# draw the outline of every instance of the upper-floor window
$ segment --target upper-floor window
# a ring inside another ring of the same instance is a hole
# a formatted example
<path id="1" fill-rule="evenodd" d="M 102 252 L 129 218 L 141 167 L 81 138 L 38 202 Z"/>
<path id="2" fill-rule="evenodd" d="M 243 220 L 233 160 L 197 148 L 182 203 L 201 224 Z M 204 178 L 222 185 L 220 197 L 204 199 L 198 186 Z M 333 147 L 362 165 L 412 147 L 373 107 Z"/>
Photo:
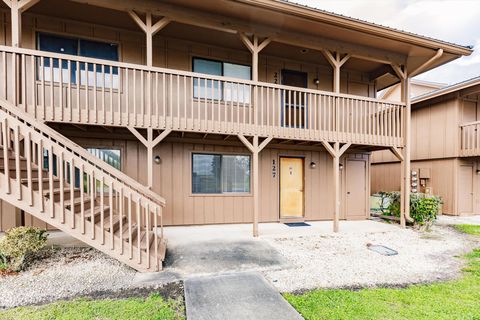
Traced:
<path id="1" fill-rule="evenodd" d="M 38 76 L 46 81 L 50 81 L 77 84 L 77 77 L 82 85 L 86 85 L 93 86 L 119 88 L 118 68 L 102 64 L 84 63 L 83 62 L 78 64 L 74 61 L 62 60 L 60 66 L 60 60 L 56 58 L 45 58 L 39 61 L 41 63 L 39 70 L 44 73 Z M 62 36 L 45 33 L 37 33 L 37 47 L 39 50 L 70 55 L 76 55 L 85 57 L 115 61 L 119 61 L 118 49 L 118 45 L 104 42 Z"/>
<path id="2" fill-rule="evenodd" d="M 229 81 L 194 78 L 194 97 L 226 101 L 231 102 L 246 103 L 250 103 L 250 86 L 243 84 Z M 193 58 L 193 72 L 201 73 L 218 76 L 247 80 L 251 80 L 251 67 L 247 65 L 236 64 L 227 62 L 198 58 Z"/>

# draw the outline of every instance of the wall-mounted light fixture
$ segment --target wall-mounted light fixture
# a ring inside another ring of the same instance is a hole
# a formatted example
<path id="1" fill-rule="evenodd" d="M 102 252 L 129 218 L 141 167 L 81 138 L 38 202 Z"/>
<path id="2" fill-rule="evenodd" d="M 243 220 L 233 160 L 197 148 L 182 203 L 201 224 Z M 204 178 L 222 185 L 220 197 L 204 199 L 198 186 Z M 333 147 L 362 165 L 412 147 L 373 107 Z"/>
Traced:
<path id="1" fill-rule="evenodd" d="M 311 163 L 310 161 L 310 167 L 311 169 L 315 169 L 316 167 L 316 163 L 312 161 Z"/>
<path id="2" fill-rule="evenodd" d="M 158 155 L 154 157 L 154 161 L 156 164 L 160 164 L 161 162 L 161 160 L 160 155 L 159 157 Z"/>
<path id="3" fill-rule="evenodd" d="M 343 164 L 339 164 L 339 170 L 343 170 L 344 167 Z"/>
<path id="4" fill-rule="evenodd" d="M 320 83 L 320 82 L 319 78 L 315 78 L 314 80 L 313 78 L 313 81 L 315 85 L 319 85 Z"/>
<path id="5" fill-rule="evenodd" d="M 477 169 L 476 172 L 477 175 L 480 174 L 480 169 Z"/>

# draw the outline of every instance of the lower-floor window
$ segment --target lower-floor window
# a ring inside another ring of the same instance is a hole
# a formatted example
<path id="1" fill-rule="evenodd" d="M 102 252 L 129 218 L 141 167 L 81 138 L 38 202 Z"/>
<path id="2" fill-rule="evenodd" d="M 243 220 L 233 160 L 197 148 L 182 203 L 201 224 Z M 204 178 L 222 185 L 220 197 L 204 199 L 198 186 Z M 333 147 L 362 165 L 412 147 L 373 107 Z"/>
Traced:
<path id="1" fill-rule="evenodd" d="M 121 170 L 121 153 L 119 149 L 99 148 L 87 148 L 87 151 L 96 157 L 105 162 L 116 169 Z M 102 189 L 101 185 L 101 181 L 97 180 L 95 182 L 97 192 L 101 191 Z M 107 185 L 103 185 L 103 190 L 105 193 L 109 191 Z M 88 185 L 88 181 L 84 181 L 85 184 Z"/>
<path id="2" fill-rule="evenodd" d="M 87 151 L 96 157 L 102 160 L 113 167 L 119 170 L 121 170 L 121 156 L 120 151 L 119 149 L 97 148 L 87 148 Z"/>
<path id="3" fill-rule="evenodd" d="M 250 156 L 244 155 L 228 155 L 216 154 L 194 153 L 192 156 L 192 194 L 211 194 L 234 193 L 250 193 Z"/>

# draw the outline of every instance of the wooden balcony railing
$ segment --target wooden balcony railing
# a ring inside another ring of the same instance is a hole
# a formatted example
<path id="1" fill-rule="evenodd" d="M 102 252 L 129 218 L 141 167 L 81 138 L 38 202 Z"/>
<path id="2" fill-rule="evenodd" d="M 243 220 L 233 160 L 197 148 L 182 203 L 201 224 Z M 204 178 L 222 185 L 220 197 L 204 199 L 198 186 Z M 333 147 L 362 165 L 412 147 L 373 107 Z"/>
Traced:
<path id="1" fill-rule="evenodd" d="M 460 156 L 480 156 L 480 121 L 474 121 L 476 122 L 467 123 L 460 126 L 461 145 L 460 146 Z"/>
<path id="2" fill-rule="evenodd" d="M 231 78 L 212 76 L 196 73 L 124 63 L 10 47 L 0 46 L 0 97 L 12 102 L 37 118 L 46 121 L 119 126 L 146 127 L 208 133 L 235 134 L 271 136 L 275 138 L 318 141 L 322 140 L 371 145 L 403 146 L 403 125 L 405 110 L 405 104 L 368 98 Z"/>

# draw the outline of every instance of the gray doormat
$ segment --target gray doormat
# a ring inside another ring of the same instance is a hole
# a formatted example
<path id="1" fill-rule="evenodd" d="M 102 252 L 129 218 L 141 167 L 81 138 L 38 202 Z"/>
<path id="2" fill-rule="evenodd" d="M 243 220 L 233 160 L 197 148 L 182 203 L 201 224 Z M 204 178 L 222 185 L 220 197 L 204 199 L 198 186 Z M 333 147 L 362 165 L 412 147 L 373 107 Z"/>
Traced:
<path id="1" fill-rule="evenodd" d="M 311 225 L 304 222 L 293 222 L 291 223 L 283 223 L 286 225 L 290 227 L 298 227 L 307 226 L 311 226 Z"/>

